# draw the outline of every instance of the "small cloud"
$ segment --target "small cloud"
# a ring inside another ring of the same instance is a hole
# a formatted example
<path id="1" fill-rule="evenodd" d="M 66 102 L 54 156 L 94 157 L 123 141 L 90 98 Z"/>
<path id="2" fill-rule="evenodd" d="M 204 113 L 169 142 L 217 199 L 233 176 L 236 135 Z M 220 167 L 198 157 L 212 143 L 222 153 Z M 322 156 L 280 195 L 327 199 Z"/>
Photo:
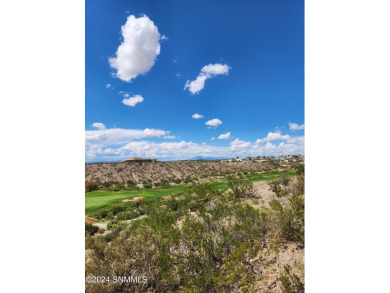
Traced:
<path id="1" fill-rule="evenodd" d="M 217 128 L 218 126 L 222 124 L 222 121 L 216 118 L 211 120 L 210 120 L 205 123 L 205 124 L 210 126 L 211 127 Z"/>
<path id="2" fill-rule="evenodd" d="M 100 130 L 102 130 L 106 129 L 106 126 L 102 123 L 100 123 L 96 122 L 92 124 L 92 126 Z"/>
<path id="3" fill-rule="evenodd" d="M 214 138 L 213 136 L 211 139 L 212 141 L 216 139 Z"/>
<path id="4" fill-rule="evenodd" d="M 165 135 L 167 136 L 163 136 L 163 138 L 168 139 L 174 139 L 177 137 L 173 135 Z"/>
<path id="5" fill-rule="evenodd" d="M 305 125 L 304 124 L 300 125 L 299 125 L 295 123 L 291 123 L 290 121 L 289 126 L 290 130 L 295 131 L 299 130 L 303 130 L 305 127 Z"/>
<path id="6" fill-rule="evenodd" d="M 196 113 L 193 115 L 192 114 L 192 118 L 197 119 L 204 118 L 204 116 Z"/>
<path id="7" fill-rule="evenodd" d="M 183 75 L 179 73 L 178 73 L 175 75 L 179 78 L 181 78 Z"/>
<path id="8" fill-rule="evenodd" d="M 125 98 L 128 98 L 129 97 L 131 92 L 119 91 L 121 92 L 117 92 Z"/>
<path id="9" fill-rule="evenodd" d="M 203 141 L 202 146 L 206 146 L 206 143 L 204 142 Z"/>
<path id="10" fill-rule="evenodd" d="M 161 40 L 168 40 L 168 37 L 164 35 L 162 35 Z"/>
<path id="11" fill-rule="evenodd" d="M 230 135 L 232 134 L 230 132 L 226 132 L 228 133 L 222 134 L 217 138 L 220 139 L 231 139 Z"/>
<path id="12" fill-rule="evenodd" d="M 178 61 L 176 58 L 174 61 L 173 59 L 173 63 L 176 63 L 174 64 L 178 63 Z"/>
<path id="13" fill-rule="evenodd" d="M 255 142 L 258 144 L 265 142 L 269 142 L 276 141 L 286 140 L 290 139 L 290 136 L 288 135 L 282 135 L 280 131 L 278 130 L 275 131 L 277 132 L 269 132 L 267 136 L 268 137 L 266 137 L 262 139 L 259 139 Z"/>
<path id="14" fill-rule="evenodd" d="M 107 88 L 112 88 L 113 90 L 113 86 L 111 84 L 107 84 L 106 87 Z"/>
<path id="15" fill-rule="evenodd" d="M 200 92 L 204 87 L 205 85 L 205 81 L 210 78 L 212 78 L 218 75 L 227 75 L 231 67 L 225 64 L 221 64 L 215 63 L 217 64 L 211 64 L 207 65 L 202 68 L 200 73 L 196 79 L 192 81 L 187 80 L 187 81 L 185 85 L 184 90 L 188 89 L 192 94 L 196 94 Z"/>
<path id="16" fill-rule="evenodd" d="M 139 103 L 143 102 L 144 98 L 142 96 L 138 95 L 134 95 L 134 96 L 127 99 L 123 99 L 122 103 L 128 106 L 134 107 L 137 103 Z"/>

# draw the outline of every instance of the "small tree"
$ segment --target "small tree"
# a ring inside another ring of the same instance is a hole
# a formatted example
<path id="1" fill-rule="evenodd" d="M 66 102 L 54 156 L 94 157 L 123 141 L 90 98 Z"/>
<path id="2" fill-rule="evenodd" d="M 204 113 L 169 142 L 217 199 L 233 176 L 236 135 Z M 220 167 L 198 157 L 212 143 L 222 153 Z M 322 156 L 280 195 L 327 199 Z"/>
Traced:
<path id="1" fill-rule="evenodd" d="M 90 192 L 96 190 L 98 190 L 98 184 L 94 181 L 86 181 L 85 184 L 85 191 Z"/>

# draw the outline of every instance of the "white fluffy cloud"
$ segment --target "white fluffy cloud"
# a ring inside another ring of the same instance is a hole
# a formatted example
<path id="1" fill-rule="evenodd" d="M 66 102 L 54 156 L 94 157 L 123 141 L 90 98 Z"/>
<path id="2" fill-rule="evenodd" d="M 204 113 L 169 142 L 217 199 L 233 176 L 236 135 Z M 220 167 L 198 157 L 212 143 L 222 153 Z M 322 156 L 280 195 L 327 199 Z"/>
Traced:
<path id="1" fill-rule="evenodd" d="M 217 138 L 220 139 L 231 139 L 230 135 L 232 134 L 230 132 L 226 132 L 228 133 L 222 134 Z"/>
<path id="2" fill-rule="evenodd" d="M 185 141 L 177 142 L 155 142 L 150 138 L 165 139 L 177 138 L 167 130 L 153 129 L 147 128 L 143 130 L 135 129 L 121 129 L 117 128 L 109 129 L 104 129 L 104 124 L 96 122 L 93 126 L 99 129 L 86 131 L 86 162 L 122 160 L 131 157 L 154 157 L 162 160 L 167 159 L 173 160 L 188 159 L 196 156 L 211 157 L 222 157 L 229 158 L 251 156 L 274 155 L 304 154 L 304 136 L 296 136 L 282 135 L 279 130 L 268 133 L 267 137 L 258 140 L 254 142 L 247 141 L 243 141 L 237 138 L 232 141 L 226 146 L 214 146 L 203 142 L 197 143 Z M 223 122 L 217 119 L 208 121 L 210 126 L 219 125 Z M 219 135 L 218 139 L 226 139 L 231 138 L 231 132 Z M 279 145 L 273 142 L 280 140 Z M 221 123 L 213 123 L 213 121 L 217 120 Z M 212 136 L 211 141 L 216 140 Z"/>
<path id="3" fill-rule="evenodd" d="M 269 132 L 267 136 L 268 137 L 266 137 L 262 139 L 258 139 L 256 142 L 256 143 L 260 144 L 258 143 L 268 142 L 277 141 L 290 139 L 290 136 L 288 135 L 283 135 L 279 132 Z"/>
<path id="4" fill-rule="evenodd" d="M 291 123 L 290 121 L 289 125 L 289 129 L 293 131 L 302 130 L 306 127 L 305 126 L 304 124 L 300 125 L 299 125 L 295 123 Z"/>
<path id="5" fill-rule="evenodd" d="M 204 116 L 196 113 L 193 115 L 192 114 L 192 118 L 197 119 L 204 118 Z"/>
<path id="6" fill-rule="evenodd" d="M 112 129 L 107 129 L 89 130 L 85 131 L 86 139 L 87 142 L 93 142 L 100 145 L 109 146 L 113 146 L 123 144 L 135 139 L 149 138 L 158 137 L 162 137 L 169 134 L 169 131 L 166 131 L 158 129 L 149 129 L 147 128 L 143 130 L 133 129 L 110 128 Z"/>
<path id="7" fill-rule="evenodd" d="M 127 99 L 123 99 L 122 103 L 128 106 L 134 107 L 137 103 L 139 103 L 143 102 L 144 98 L 142 96 L 138 95 L 135 95 Z"/>
<path id="8" fill-rule="evenodd" d="M 292 137 L 289 139 L 285 141 L 288 143 L 296 143 L 303 144 L 304 142 L 304 136 L 298 136 L 296 137 Z"/>
<path id="9" fill-rule="evenodd" d="M 232 142 L 230 143 L 232 151 L 233 150 L 240 150 L 247 149 L 253 146 L 252 145 L 250 142 L 248 142 L 242 141 L 237 138 Z"/>
<path id="10" fill-rule="evenodd" d="M 99 130 L 103 130 L 107 128 L 106 127 L 103 123 L 96 122 L 92 124 L 92 126 L 99 129 Z"/>
<path id="11" fill-rule="evenodd" d="M 109 59 L 110 66 L 116 70 L 116 77 L 124 81 L 129 82 L 139 75 L 147 73 L 151 69 L 155 62 L 156 57 L 160 54 L 160 41 L 161 37 L 157 27 L 146 15 L 138 18 L 131 14 L 127 19 L 126 23 L 121 28 L 123 41 L 119 46 L 116 52 L 116 56 Z"/>
<path id="12" fill-rule="evenodd" d="M 107 84 L 106 87 L 107 88 L 113 88 L 111 84 Z"/>
<path id="13" fill-rule="evenodd" d="M 217 128 L 218 126 L 222 124 L 222 121 L 216 118 L 211 120 L 210 120 L 205 123 L 205 124 L 210 126 L 211 127 Z"/>
<path id="14" fill-rule="evenodd" d="M 303 143 L 288 143 L 282 142 L 278 145 L 268 142 L 264 145 L 253 144 L 249 142 L 236 139 L 227 147 L 212 146 L 204 143 L 200 144 L 185 141 L 177 142 L 167 142 L 159 143 L 148 141 L 131 141 L 118 146 L 105 146 L 106 141 L 92 142 L 86 141 L 86 161 L 122 160 L 131 157 L 151 157 L 163 159 L 187 159 L 195 156 L 214 157 L 223 157 L 230 158 L 238 156 L 280 155 L 304 153 L 304 147 Z"/>
<path id="15" fill-rule="evenodd" d="M 215 63 L 217 64 L 211 64 L 207 65 L 202 68 L 200 73 L 196 79 L 192 81 L 187 80 L 186 84 L 185 85 L 184 90 L 188 89 L 192 94 L 196 94 L 198 93 L 204 88 L 205 82 L 207 79 L 212 78 L 218 75 L 227 75 L 230 69 L 231 69 L 228 65 L 224 64 L 225 65 L 221 64 Z"/>

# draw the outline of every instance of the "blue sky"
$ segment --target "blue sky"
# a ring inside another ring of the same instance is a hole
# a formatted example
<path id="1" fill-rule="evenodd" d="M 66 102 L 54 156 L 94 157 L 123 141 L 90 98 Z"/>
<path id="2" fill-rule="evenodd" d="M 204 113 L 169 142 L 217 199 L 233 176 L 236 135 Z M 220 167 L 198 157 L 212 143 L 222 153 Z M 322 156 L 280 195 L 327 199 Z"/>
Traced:
<path id="1" fill-rule="evenodd" d="M 304 2 L 299 0 L 216 1 L 117 1 L 86 0 L 86 54 L 85 58 L 86 84 L 86 162 L 121 160 L 133 156 L 156 157 L 162 160 L 191 158 L 197 156 L 229 157 L 253 155 L 274 155 L 304 152 Z M 223 124 L 205 123 L 218 118 Z M 198 78 L 199 82 L 185 88 Z M 198 113 L 202 118 L 191 118 Z"/>

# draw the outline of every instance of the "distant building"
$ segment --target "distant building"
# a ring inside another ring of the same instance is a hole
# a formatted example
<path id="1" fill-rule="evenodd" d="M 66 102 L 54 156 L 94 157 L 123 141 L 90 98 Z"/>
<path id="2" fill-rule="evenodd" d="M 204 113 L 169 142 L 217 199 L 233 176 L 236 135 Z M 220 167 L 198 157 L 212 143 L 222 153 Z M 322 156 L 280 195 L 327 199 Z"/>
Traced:
<path id="1" fill-rule="evenodd" d="M 126 163 L 137 163 L 150 162 L 152 163 L 157 162 L 157 159 L 144 158 L 140 158 L 134 157 L 132 158 L 130 158 L 124 161 Z"/>

